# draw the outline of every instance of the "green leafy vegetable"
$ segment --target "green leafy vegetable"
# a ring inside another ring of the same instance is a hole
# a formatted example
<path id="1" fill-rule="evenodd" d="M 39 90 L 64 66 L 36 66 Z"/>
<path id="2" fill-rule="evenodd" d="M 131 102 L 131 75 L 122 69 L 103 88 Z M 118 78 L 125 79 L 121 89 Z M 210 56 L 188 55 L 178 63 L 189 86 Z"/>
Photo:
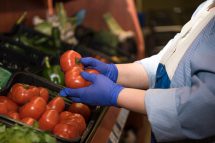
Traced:
<path id="1" fill-rule="evenodd" d="M 49 133 L 41 132 L 37 131 L 32 128 L 24 126 L 17 125 L 17 124 L 13 126 L 9 127 L 1 123 L 0 124 L 0 139 L 1 143 L 57 143 L 56 139 L 48 134 Z"/>
<path id="2" fill-rule="evenodd" d="M 107 24 L 109 28 L 112 33 L 118 36 L 120 42 L 121 40 L 121 42 L 127 39 L 128 38 L 130 38 L 134 36 L 134 33 L 131 31 L 126 31 L 121 28 L 121 27 L 110 13 L 106 13 L 105 15 L 104 13 L 104 19 Z"/>

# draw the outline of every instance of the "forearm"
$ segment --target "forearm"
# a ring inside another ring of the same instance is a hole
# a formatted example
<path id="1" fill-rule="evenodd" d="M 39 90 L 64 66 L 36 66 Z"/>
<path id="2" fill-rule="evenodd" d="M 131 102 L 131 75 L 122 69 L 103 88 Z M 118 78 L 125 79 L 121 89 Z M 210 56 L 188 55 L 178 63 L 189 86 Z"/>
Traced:
<path id="1" fill-rule="evenodd" d="M 145 104 L 144 101 L 145 91 L 143 90 L 128 88 L 124 88 L 119 94 L 117 102 L 118 104 L 118 106 L 122 107 L 135 112 L 146 114 Z"/>
<path id="2" fill-rule="evenodd" d="M 147 74 L 144 68 L 139 64 L 135 63 L 132 63 L 128 64 L 118 64 L 116 65 L 118 70 L 118 76 L 117 83 L 118 83 L 126 87 L 142 89 L 147 89 L 148 87 L 148 79 Z"/>

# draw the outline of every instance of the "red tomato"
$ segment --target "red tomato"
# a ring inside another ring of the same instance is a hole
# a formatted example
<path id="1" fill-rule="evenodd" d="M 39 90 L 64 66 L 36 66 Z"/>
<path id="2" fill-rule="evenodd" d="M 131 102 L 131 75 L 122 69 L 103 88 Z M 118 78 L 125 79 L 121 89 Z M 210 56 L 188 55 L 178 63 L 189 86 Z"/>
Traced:
<path id="1" fill-rule="evenodd" d="M 92 74 L 99 74 L 99 72 L 97 70 L 93 69 L 86 69 L 85 71 Z"/>
<path id="2" fill-rule="evenodd" d="M 48 102 L 49 96 L 49 94 L 48 89 L 42 87 L 38 87 L 39 92 L 39 96 L 43 98 L 46 102 Z"/>
<path id="3" fill-rule="evenodd" d="M 34 118 L 36 120 L 41 116 L 46 109 L 46 104 L 45 100 L 41 97 L 34 97 L 32 100 L 20 108 L 20 116 L 21 118 L 30 117 Z"/>
<path id="4" fill-rule="evenodd" d="M 26 84 L 17 83 L 13 85 L 10 91 L 9 96 L 14 102 L 21 105 L 26 103 L 30 101 L 32 97 L 37 96 L 39 95 L 39 91 L 37 87 L 33 86 L 26 85 Z"/>
<path id="5" fill-rule="evenodd" d="M 0 102 L 0 114 L 5 115 L 8 113 L 5 103 Z"/>
<path id="6" fill-rule="evenodd" d="M 82 56 L 78 53 L 72 50 L 69 50 L 67 51 L 61 55 L 60 60 L 60 65 L 63 72 L 65 72 L 72 68 L 76 65 L 82 65 L 79 63 L 78 62 L 81 57 Z"/>
<path id="7" fill-rule="evenodd" d="M 83 134 L 83 133 L 86 128 L 86 123 L 84 117 L 82 115 L 75 113 L 74 113 L 66 119 L 61 121 L 61 123 L 64 123 L 69 124 L 75 126 L 78 130 L 80 135 Z"/>
<path id="8" fill-rule="evenodd" d="M 67 87 L 74 88 L 79 88 L 89 86 L 91 83 L 90 82 L 85 80 L 81 75 L 81 72 L 85 71 L 80 67 L 76 66 L 66 72 L 65 75 L 65 84 Z M 88 70 L 84 70 L 89 73 L 99 74 L 99 72 L 93 69 L 86 69 Z"/>
<path id="9" fill-rule="evenodd" d="M 67 124 L 72 126 L 75 127 L 79 135 L 81 136 L 83 132 L 79 125 L 75 120 L 76 119 L 74 119 L 70 117 L 71 118 L 64 119 L 66 120 L 61 120 L 60 123 Z"/>
<path id="10" fill-rule="evenodd" d="M 90 108 L 86 105 L 82 103 L 72 103 L 69 108 L 68 111 L 72 112 L 73 113 L 77 113 L 82 115 L 85 119 L 85 121 L 89 121 L 88 120 L 90 116 L 91 112 Z"/>
<path id="11" fill-rule="evenodd" d="M 85 71 L 91 74 L 99 74 L 99 72 L 97 70 L 93 69 L 86 69 Z M 92 82 L 86 81 L 85 86 L 89 86 L 91 83 Z"/>
<path id="12" fill-rule="evenodd" d="M 75 113 L 70 119 L 74 119 L 74 120 L 79 126 L 79 128 L 82 135 L 85 130 L 86 128 L 86 123 L 84 117 L 80 114 Z"/>
<path id="13" fill-rule="evenodd" d="M 65 77 L 65 85 L 70 88 L 78 88 L 85 87 L 86 82 L 85 79 L 79 74 L 84 70 L 81 68 L 76 66 L 66 72 Z"/>
<path id="14" fill-rule="evenodd" d="M 58 111 L 58 113 L 62 112 L 64 110 L 65 106 L 65 102 L 63 98 L 59 96 L 56 97 L 49 102 L 47 106 L 49 106 L 46 108 L 51 109 L 53 109 Z"/>
<path id="15" fill-rule="evenodd" d="M 28 89 L 28 85 L 24 85 L 27 86 L 29 94 L 32 94 L 33 98 L 35 96 L 39 96 L 40 95 L 40 91 L 39 91 L 38 87 L 30 85 L 29 84 L 29 88 Z"/>
<path id="16" fill-rule="evenodd" d="M 56 124 L 58 123 L 59 119 L 59 115 L 58 111 L 51 109 L 50 110 L 46 110 L 43 114 L 39 120 L 39 128 L 46 131 L 52 131 Z"/>
<path id="17" fill-rule="evenodd" d="M 60 113 L 60 121 L 61 121 L 65 120 L 69 118 L 69 116 L 73 115 L 71 114 L 74 114 L 68 111 L 64 111 Z"/>
<path id="18" fill-rule="evenodd" d="M 16 120 L 20 120 L 20 118 L 19 113 L 12 111 L 10 112 L 8 112 L 7 116 L 8 114 L 8 118 L 9 117 Z"/>
<path id="19" fill-rule="evenodd" d="M 80 137 L 79 133 L 76 127 L 73 126 L 68 124 L 62 123 L 60 123 L 56 125 L 53 130 L 53 133 L 58 136 L 63 138 L 70 139 Z"/>
<path id="20" fill-rule="evenodd" d="M 36 120 L 30 117 L 26 117 L 24 118 L 20 121 L 28 125 L 32 126 L 36 121 Z"/>
<path id="21" fill-rule="evenodd" d="M 0 101 L 1 103 L 5 103 L 6 109 L 7 107 L 8 112 L 13 111 L 17 111 L 18 107 L 17 104 L 10 99 L 6 96 L 0 96 Z"/>

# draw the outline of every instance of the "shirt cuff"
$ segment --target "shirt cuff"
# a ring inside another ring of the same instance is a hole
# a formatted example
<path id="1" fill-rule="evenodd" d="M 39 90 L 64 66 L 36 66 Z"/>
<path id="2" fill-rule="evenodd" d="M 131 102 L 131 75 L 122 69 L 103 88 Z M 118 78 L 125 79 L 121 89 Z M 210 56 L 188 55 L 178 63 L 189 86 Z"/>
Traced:
<path id="1" fill-rule="evenodd" d="M 149 81 L 149 87 L 152 88 L 153 88 L 155 84 L 156 74 L 157 68 L 160 60 L 160 56 L 156 55 L 152 56 L 148 58 L 145 58 L 141 60 L 134 62 L 140 64 L 143 66 L 147 73 Z"/>
<path id="2" fill-rule="evenodd" d="M 145 100 L 145 104 L 147 113 L 152 129 L 157 141 L 172 141 L 182 139 L 186 138 L 182 135 L 182 131 L 178 117 L 177 113 L 175 95 L 175 90 L 177 90 L 173 88 L 171 89 L 150 89 L 146 91 Z"/>

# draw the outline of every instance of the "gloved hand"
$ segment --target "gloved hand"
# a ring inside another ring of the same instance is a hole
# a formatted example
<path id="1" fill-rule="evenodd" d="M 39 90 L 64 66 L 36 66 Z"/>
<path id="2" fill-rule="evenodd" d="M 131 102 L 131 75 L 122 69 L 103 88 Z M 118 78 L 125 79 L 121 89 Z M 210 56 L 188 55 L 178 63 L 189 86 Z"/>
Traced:
<path id="1" fill-rule="evenodd" d="M 61 90 L 59 94 L 62 96 L 67 96 L 75 102 L 79 102 L 88 104 L 92 105 L 109 106 L 117 106 L 117 99 L 120 92 L 123 88 L 122 86 L 115 83 L 105 76 L 101 74 L 91 74 L 86 72 L 82 72 L 81 74 L 84 79 L 90 81 L 92 84 L 89 86 L 81 88 L 76 89 L 70 88 L 65 88 L 62 90 Z"/>
<path id="2" fill-rule="evenodd" d="M 116 82 L 118 77 L 118 71 L 116 66 L 114 65 L 116 64 L 107 64 L 100 61 L 96 59 L 89 57 L 85 58 L 81 58 L 80 61 L 85 67 L 95 69 L 112 80 L 112 81 Z"/>

